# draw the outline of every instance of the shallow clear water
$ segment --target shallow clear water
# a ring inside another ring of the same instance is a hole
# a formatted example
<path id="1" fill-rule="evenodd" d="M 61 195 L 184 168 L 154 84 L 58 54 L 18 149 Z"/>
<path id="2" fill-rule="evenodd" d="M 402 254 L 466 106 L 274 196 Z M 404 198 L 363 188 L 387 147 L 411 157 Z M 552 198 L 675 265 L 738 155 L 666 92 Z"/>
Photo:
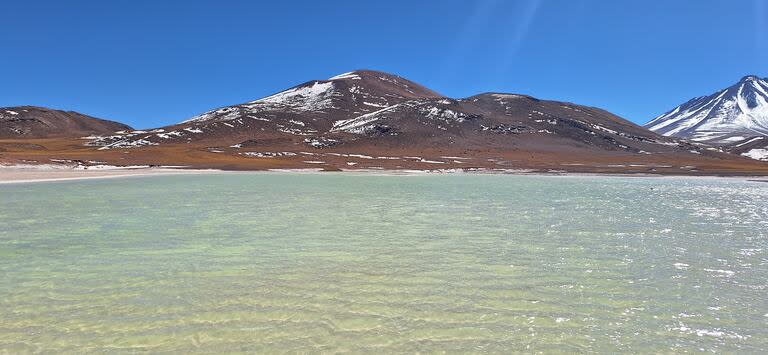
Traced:
<path id="1" fill-rule="evenodd" d="M 557 351 L 634 352 L 720 351 L 765 352 L 768 348 L 768 183 L 718 179 L 497 176 L 392 176 L 246 174 L 149 177 L 0 186 L 0 352 L 188 351 L 413 352 L 456 352 Z"/>

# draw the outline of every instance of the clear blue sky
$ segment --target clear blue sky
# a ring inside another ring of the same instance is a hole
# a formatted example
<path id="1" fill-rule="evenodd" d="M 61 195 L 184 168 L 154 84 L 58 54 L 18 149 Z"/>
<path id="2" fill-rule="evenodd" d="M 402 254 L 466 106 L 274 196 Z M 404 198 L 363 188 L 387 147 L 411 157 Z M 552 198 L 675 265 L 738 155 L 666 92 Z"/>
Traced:
<path id="1" fill-rule="evenodd" d="M 504 1 L 500 0 L 384 1 L 76 1 L 3 0 L 0 4 L 0 107 L 28 104 L 79 111 L 94 116 L 118 120 L 142 129 L 177 122 L 209 109 L 256 99 L 311 79 L 320 79 L 361 67 L 400 74 L 448 96 L 463 97 L 486 91 L 519 93 L 601 107 L 640 124 L 694 96 L 708 94 L 733 83 L 748 73 L 768 77 L 768 0 L 662 0 L 658 1 L 552 0 Z"/>

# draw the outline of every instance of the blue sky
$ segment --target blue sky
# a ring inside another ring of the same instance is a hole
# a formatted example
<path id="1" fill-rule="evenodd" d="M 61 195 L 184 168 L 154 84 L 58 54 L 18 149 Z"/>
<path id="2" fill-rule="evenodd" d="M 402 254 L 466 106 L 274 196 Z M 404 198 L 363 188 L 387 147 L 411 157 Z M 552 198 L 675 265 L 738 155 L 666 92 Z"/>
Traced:
<path id="1" fill-rule="evenodd" d="M 216 107 L 249 101 L 312 79 L 321 79 L 354 69 L 375 69 L 396 73 L 454 98 L 488 91 L 519 93 L 601 107 L 640 124 L 692 97 L 707 94 L 732 84 L 746 74 L 768 76 L 768 0 L 615 1 L 594 0 L 374 1 L 61 1 L 5 0 L 0 5 L 0 107 L 28 104 L 79 111 L 90 115 L 122 121 L 140 129 L 174 123 Z"/>

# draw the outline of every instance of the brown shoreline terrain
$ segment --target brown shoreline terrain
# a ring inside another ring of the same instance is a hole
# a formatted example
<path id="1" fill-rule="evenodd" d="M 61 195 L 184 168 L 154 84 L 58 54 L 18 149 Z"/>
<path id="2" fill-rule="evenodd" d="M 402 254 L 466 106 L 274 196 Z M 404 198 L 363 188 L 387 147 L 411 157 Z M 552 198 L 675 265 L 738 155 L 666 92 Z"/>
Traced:
<path id="1" fill-rule="evenodd" d="M 149 130 L 132 130 L 126 126 L 104 132 L 104 124 L 114 124 L 109 121 L 88 121 L 99 123 L 99 132 L 84 135 L 82 130 L 56 130 L 44 138 L 35 138 L 29 133 L 0 137 L 0 165 L 38 165 L 56 164 L 88 170 L 106 166 L 171 166 L 190 169 L 248 170 L 290 169 L 343 170 L 400 170 L 565 173 L 752 176 L 768 176 L 768 163 L 724 152 L 721 147 L 662 136 L 601 109 L 564 102 L 541 100 L 526 95 L 487 93 L 461 99 L 448 98 L 404 78 L 381 72 L 362 70 L 339 75 L 326 80 L 314 80 L 261 99 L 210 111 L 178 124 Z M 18 127 L 9 126 L 5 131 L 16 132 Z M 3 121 L 3 125 L 13 124 L 18 121 Z"/>
<path id="2" fill-rule="evenodd" d="M 248 155 L 236 148 L 222 148 L 212 149 L 207 145 L 182 144 L 159 147 L 153 146 L 129 149 L 105 150 L 84 146 L 82 139 L 41 139 L 37 140 L 0 140 L 0 161 L 6 165 L 61 165 L 93 170 L 101 166 L 129 167 L 134 166 L 171 166 L 184 169 L 214 169 L 239 171 L 281 169 L 320 169 L 329 171 L 350 170 L 416 170 L 447 171 L 451 170 L 501 172 L 642 174 L 706 176 L 768 176 L 768 164 L 720 152 L 714 156 L 693 154 L 683 157 L 674 153 L 642 154 L 622 154 L 564 148 L 532 151 L 520 150 L 453 150 L 437 148 L 427 149 L 390 149 L 380 150 L 368 147 L 356 149 L 316 149 L 287 146 L 245 151 Z"/>

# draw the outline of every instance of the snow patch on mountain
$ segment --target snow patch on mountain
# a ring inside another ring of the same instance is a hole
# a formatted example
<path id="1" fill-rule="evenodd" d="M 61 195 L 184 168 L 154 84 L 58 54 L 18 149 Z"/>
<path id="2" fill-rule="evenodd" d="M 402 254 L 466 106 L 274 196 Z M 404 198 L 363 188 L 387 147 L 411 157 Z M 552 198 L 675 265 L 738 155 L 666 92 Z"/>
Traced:
<path id="1" fill-rule="evenodd" d="M 289 104 L 297 102 L 304 103 L 308 102 L 313 103 L 323 101 L 328 95 L 334 87 L 333 83 L 327 82 L 315 82 L 311 85 L 307 86 L 302 86 L 284 91 L 262 99 L 254 101 L 254 103 L 264 103 L 285 104 Z"/>
<path id="2" fill-rule="evenodd" d="M 333 127 L 331 132 L 342 131 L 359 134 L 364 133 L 363 127 L 378 120 L 381 114 L 398 108 L 400 104 L 383 108 L 383 109 L 366 114 L 351 119 L 343 120 L 339 120 L 333 123 Z"/>
<path id="3" fill-rule="evenodd" d="M 328 79 L 329 81 L 338 80 L 342 80 L 346 79 L 351 80 L 361 80 L 362 78 L 355 72 L 349 72 L 341 74 L 335 76 Z"/>
<path id="4" fill-rule="evenodd" d="M 767 161 L 768 161 L 768 149 L 761 148 L 759 149 L 751 149 L 751 150 L 740 155 L 745 156 L 756 160 Z"/>
<path id="5" fill-rule="evenodd" d="M 264 109 L 268 107 L 283 108 L 301 112 L 318 111 L 324 110 L 332 107 L 332 97 L 336 95 L 333 82 L 324 82 L 316 81 L 309 85 L 305 85 L 297 87 L 245 104 L 244 106 L 250 109 Z"/>
<path id="6" fill-rule="evenodd" d="M 253 114 L 273 110 L 282 110 L 290 112 L 319 112 L 333 107 L 333 103 L 332 98 L 339 95 L 336 90 L 333 82 L 326 82 L 316 81 L 311 83 L 289 89 L 264 98 L 249 102 L 243 105 L 226 107 L 204 113 L 182 122 L 182 124 L 189 123 L 211 121 L 211 120 L 222 121 L 233 120 L 239 118 L 244 114 Z"/>
<path id="7" fill-rule="evenodd" d="M 236 119 L 236 118 L 240 117 L 240 111 L 238 107 L 231 106 L 233 107 L 226 107 L 210 111 L 197 116 L 191 118 L 185 121 L 181 122 L 182 124 L 196 122 L 203 122 L 213 120 L 220 120 L 220 121 Z"/>

